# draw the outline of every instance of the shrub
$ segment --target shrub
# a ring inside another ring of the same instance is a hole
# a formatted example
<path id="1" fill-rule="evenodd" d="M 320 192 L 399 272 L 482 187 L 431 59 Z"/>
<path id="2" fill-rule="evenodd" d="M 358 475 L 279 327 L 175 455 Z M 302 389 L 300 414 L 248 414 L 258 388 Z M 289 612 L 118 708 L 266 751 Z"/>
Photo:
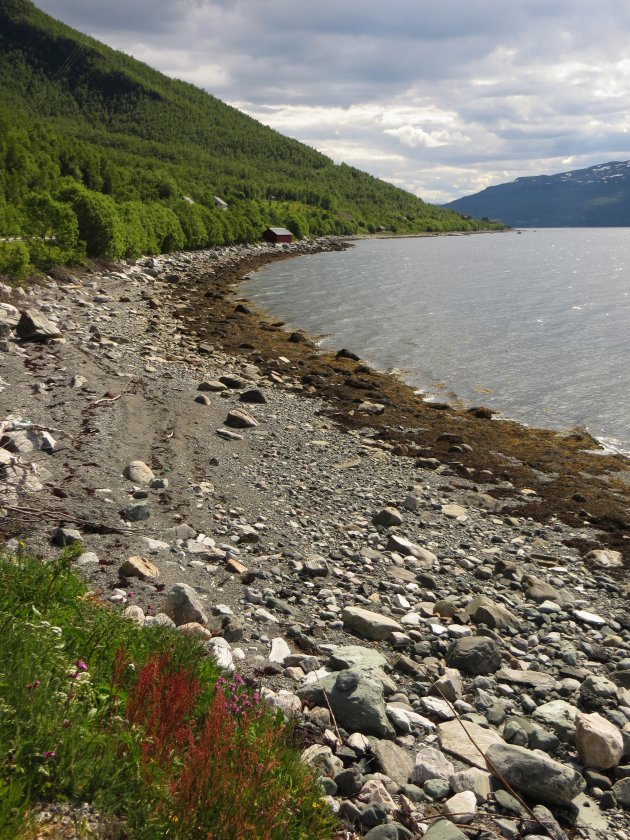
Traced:
<path id="1" fill-rule="evenodd" d="M 30 252 L 28 246 L 25 242 L 17 241 L 11 242 L 0 242 L 0 274 L 6 274 L 18 280 L 22 280 L 28 273 L 30 262 Z"/>

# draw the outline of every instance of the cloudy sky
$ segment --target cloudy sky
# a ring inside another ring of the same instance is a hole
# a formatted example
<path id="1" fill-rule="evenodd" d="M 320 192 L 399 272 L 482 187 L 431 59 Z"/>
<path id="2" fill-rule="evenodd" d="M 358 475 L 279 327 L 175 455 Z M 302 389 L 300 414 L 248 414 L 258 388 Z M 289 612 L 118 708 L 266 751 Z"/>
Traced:
<path id="1" fill-rule="evenodd" d="M 630 157 L 630 3 L 614 0 L 380 0 L 106 0 L 34 0 L 42 10 L 168 74 L 196 84 L 274 128 L 320 150 L 338 162 L 342 160 L 407 189 L 429 201 L 444 202 L 520 176 L 552 173 Z"/>

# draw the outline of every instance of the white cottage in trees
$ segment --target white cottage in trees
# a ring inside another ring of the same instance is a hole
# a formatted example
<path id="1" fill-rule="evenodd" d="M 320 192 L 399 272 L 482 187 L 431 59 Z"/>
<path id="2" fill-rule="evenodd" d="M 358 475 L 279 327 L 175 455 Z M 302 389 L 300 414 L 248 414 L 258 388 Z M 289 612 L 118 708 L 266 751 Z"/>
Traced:
<path id="1" fill-rule="evenodd" d="M 228 209 L 228 204 L 218 196 L 213 196 L 215 206 L 218 210 L 225 211 Z"/>

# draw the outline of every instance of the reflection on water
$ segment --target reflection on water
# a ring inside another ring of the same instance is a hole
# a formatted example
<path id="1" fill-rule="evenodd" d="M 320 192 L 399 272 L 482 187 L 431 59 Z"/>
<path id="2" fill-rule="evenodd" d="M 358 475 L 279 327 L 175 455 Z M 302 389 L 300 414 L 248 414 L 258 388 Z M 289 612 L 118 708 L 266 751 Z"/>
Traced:
<path id="1" fill-rule="evenodd" d="M 347 347 L 381 370 L 399 369 L 407 381 L 444 401 L 451 391 L 467 404 L 486 402 L 506 416 L 535 425 L 563 428 L 579 426 L 630 450 L 630 229 L 560 229 L 501 234 L 359 241 L 348 251 L 312 255 L 269 265 L 249 279 L 245 290 L 254 300 L 294 326 L 324 336 L 322 347 Z"/>

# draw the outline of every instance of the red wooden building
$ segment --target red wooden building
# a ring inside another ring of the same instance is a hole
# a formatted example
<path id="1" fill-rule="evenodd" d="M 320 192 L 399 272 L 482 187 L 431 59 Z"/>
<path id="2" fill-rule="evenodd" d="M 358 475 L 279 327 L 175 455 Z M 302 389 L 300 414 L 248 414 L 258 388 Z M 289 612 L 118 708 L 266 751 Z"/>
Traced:
<path id="1" fill-rule="evenodd" d="M 293 235 L 289 229 L 278 227 L 269 227 L 263 232 L 262 237 L 265 241 L 273 243 L 289 243 L 293 241 Z"/>

